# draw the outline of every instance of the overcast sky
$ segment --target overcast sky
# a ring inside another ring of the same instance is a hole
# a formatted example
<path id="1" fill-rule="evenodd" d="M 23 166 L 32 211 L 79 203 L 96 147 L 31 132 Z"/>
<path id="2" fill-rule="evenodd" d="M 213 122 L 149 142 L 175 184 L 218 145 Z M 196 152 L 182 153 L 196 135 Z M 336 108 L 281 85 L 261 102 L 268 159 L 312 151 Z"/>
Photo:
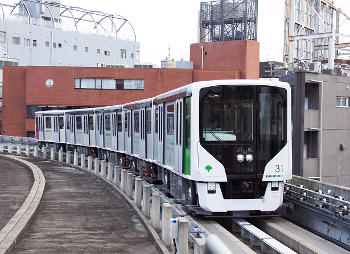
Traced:
<path id="1" fill-rule="evenodd" d="M 131 22 L 136 32 L 137 38 L 141 48 L 140 57 L 141 62 L 148 63 L 154 63 L 160 66 L 160 61 L 168 55 L 168 48 L 170 47 L 171 57 L 180 60 L 180 59 L 189 60 L 189 47 L 191 43 L 197 42 L 198 32 L 200 0 L 132 0 L 61 0 L 62 4 L 96 10 L 124 16 Z M 260 43 L 260 61 L 272 60 L 282 61 L 283 50 L 284 16 L 284 4 L 285 0 L 259 0 L 258 35 L 258 40 Z M 335 5 L 340 8 L 350 16 L 350 0 L 334 0 Z M 341 27 L 341 33 L 345 33 L 350 34 L 350 21 L 346 21 Z"/>

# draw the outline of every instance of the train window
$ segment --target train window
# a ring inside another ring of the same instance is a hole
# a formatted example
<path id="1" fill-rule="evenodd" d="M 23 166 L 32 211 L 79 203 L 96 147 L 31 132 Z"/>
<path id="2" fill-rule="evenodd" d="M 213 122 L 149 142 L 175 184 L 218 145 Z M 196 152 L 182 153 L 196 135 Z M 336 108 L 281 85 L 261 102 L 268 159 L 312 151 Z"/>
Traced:
<path id="1" fill-rule="evenodd" d="M 39 119 L 37 116 L 35 119 L 35 125 L 36 123 L 35 129 L 36 127 L 36 132 L 40 131 L 39 130 Z"/>
<path id="2" fill-rule="evenodd" d="M 74 132 L 75 128 L 75 119 L 73 115 L 71 118 L 71 132 Z"/>
<path id="3" fill-rule="evenodd" d="M 146 132 L 147 134 L 151 134 L 152 132 L 151 117 L 151 110 L 147 110 L 146 113 Z"/>
<path id="4" fill-rule="evenodd" d="M 45 123 L 46 129 L 51 129 L 52 127 L 51 121 L 51 117 L 45 117 L 45 121 L 46 125 Z"/>
<path id="5" fill-rule="evenodd" d="M 100 130 L 100 115 L 97 115 L 97 130 Z"/>
<path id="6" fill-rule="evenodd" d="M 174 135 L 174 104 L 172 104 L 167 106 L 167 135 Z"/>
<path id="7" fill-rule="evenodd" d="M 158 116 L 159 118 L 158 113 L 158 108 L 155 108 L 155 133 L 158 134 L 158 123 L 159 121 Z"/>
<path id="8" fill-rule="evenodd" d="M 94 124 L 93 117 L 94 116 L 90 115 L 89 114 L 88 119 L 89 130 L 94 130 Z"/>
<path id="9" fill-rule="evenodd" d="M 190 101 L 186 101 L 185 110 L 186 115 L 185 116 L 185 146 L 188 150 L 190 147 L 190 115 Z"/>
<path id="10" fill-rule="evenodd" d="M 58 130 L 57 117 L 52 118 L 54 119 L 54 132 L 57 132 Z"/>
<path id="11" fill-rule="evenodd" d="M 134 131 L 135 133 L 139 133 L 139 112 L 135 112 L 134 115 Z"/>
<path id="12" fill-rule="evenodd" d="M 70 119 L 67 115 L 66 119 L 67 127 L 65 128 L 70 129 Z"/>
<path id="13" fill-rule="evenodd" d="M 130 126 L 130 128 L 128 128 L 128 137 L 130 137 L 130 131 L 132 127 L 131 126 L 131 121 L 130 112 L 126 113 L 128 114 L 128 118 L 127 116 L 128 122 L 128 126 Z"/>
<path id="14" fill-rule="evenodd" d="M 118 132 L 122 132 L 122 115 L 121 114 L 117 114 L 117 130 Z"/>
<path id="15" fill-rule="evenodd" d="M 111 115 L 107 114 L 105 116 L 105 129 L 106 131 L 110 131 L 111 129 L 111 121 L 110 116 Z"/>
<path id="16" fill-rule="evenodd" d="M 112 131 L 114 137 L 115 135 L 116 125 L 115 118 L 115 114 L 112 114 Z"/>
<path id="17" fill-rule="evenodd" d="M 64 129 L 64 119 L 61 115 L 59 118 L 59 129 Z"/>
<path id="18" fill-rule="evenodd" d="M 103 117 L 101 113 L 100 118 L 100 135 L 104 134 L 103 133 Z"/>
<path id="19" fill-rule="evenodd" d="M 77 116 L 76 119 L 76 126 L 77 130 L 82 130 L 82 117 L 81 116 Z"/>

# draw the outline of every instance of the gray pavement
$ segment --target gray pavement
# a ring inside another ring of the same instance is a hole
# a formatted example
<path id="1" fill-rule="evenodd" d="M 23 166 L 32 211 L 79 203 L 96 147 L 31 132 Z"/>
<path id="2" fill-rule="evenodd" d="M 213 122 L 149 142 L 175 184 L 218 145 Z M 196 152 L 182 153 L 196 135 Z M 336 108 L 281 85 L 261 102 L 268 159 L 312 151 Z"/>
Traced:
<path id="1" fill-rule="evenodd" d="M 86 173 L 70 167 L 62 166 L 46 161 L 37 161 L 31 157 L 30 161 L 38 166 L 43 172 L 46 179 L 46 186 L 43 198 L 37 213 L 23 237 L 15 248 L 14 253 L 128 253 L 158 253 L 146 230 L 121 197 L 111 191 L 103 184 Z"/>
<path id="2" fill-rule="evenodd" d="M 31 170 L 21 164 L 8 160 L 0 158 L 0 230 L 4 227 L 21 206 L 29 193 L 31 188 L 33 184 L 33 178 Z"/>

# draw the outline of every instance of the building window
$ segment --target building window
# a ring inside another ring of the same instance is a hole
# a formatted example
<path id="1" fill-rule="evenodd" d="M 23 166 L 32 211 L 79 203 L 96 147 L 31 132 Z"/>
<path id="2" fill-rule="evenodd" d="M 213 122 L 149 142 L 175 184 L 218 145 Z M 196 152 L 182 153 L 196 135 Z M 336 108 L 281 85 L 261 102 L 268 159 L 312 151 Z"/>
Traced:
<path id="1" fill-rule="evenodd" d="M 50 42 L 48 41 L 46 41 L 45 44 L 46 47 L 49 47 L 50 46 Z"/>
<path id="2" fill-rule="evenodd" d="M 24 46 L 30 46 L 30 39 L 24 38 Z"/>
<path id="3" fill-rule="evenodd" d="M 58 48 L 62 48 L 62 44 L 60 43 L 58 43 Z"/>
<path id="4" fill-rule="evenodd" d="M 1 43 L 5 43 L 6 41 L 6 32 L 2 31 L 0 31 L 0 41 Z"/>
<path id="5" fill-rule="evenodd" d="M 85 52 L 88 52 L 88 47 L 85 47 Z"/>
<path id="6" fill-rule="evenodd" d="M 97 49 L 97 54 L 100 54 L 101 50 L 99 49 Z"/>
<path id="7" fill-rule="evenodd" d="M 104 51 L 104 55 L 109 56 L 110 56 L 110 51 Z"/>
<path id="8" fill-rule="evenodd" d="M 135 80 L 113 79 L 98 79 L 91 78 L 87 79 L 75 79 L 74 82 L 74 88 L 79 89 L 94 89 L 101 90 L 99 89 L 106 90 L 144 90 L 144 80 Z"/>
<path id="9" fill-rule="evenodd" d="M 73 48 L 74 51 L 77 51 L 77 45 L 74 45 Z"/>
<path id="10" fill-rule="evenodd" d="M 349 98 L 347 97 L 342 97 L 338 96 L 336 99 L 336 106 L 339 107 L 349 107 Z"/>
<path id="11" fill-rule="evenodd" d="M 37 40 L 33 40 L 33 47 L 37 47 Z"/>
<path id="12" fill-rule="evenodd" d="M 318 158 L 318 132 L 316 131 L 305 131 L 304 134 L 304 158 Z"/>
<path id="13" fill-rule="evenodd" d="M 57 44 L 56 46 L 56 43 L 53 43 L 53 48 L 56 48 Z"/>
<path id="14" fill-rule="evenodd" d="M 134 56 L 134 53 L 131 53 L 131 57 L 133 60 Z"/>
<path id="15" fill-rule="evenodd" d="M 122 89 L 127 90 L 144 90 L 144 80 L 124 80 L 124 88 Z"/>
<path id="16" fill-rule="evenodd" d="M 126 49 L 120 49 L 121 54 L 121 58 L 126 58 Z"/>
<path id="17" fill-rule="evenodd" d="M 102 90 L 115 90 L 116 88 L 116 80 L 114 79 L 102 79 Z"/>
<path id="18" fill-rule="evenodd" d="M 20 37 L 12 37 L 12 43 L 18 45 L 20 45 Z"/>

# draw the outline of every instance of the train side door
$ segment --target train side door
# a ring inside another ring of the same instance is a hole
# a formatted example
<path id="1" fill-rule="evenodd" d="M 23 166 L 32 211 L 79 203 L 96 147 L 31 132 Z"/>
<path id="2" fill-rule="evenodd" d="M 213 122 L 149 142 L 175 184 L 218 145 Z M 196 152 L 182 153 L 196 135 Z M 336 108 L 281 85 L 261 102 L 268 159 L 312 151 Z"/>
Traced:
<path id="1" fill-rule="evenodd" d="M 108 113 L 104 113 L 104 136 L 103 134 L 104 140 L 104 147 L 107 148 L 112 148 L 112 129 L 111 122 L 112 124 L 111 118 L 112 114 Z"/>
<path id="2" fill-rule="evenodd" d="M 164 108 L 163 104 L 159 104 L 158 107 L 158 160 L 162 165 L 164 162 Z"/>
<path id="3" fill-rule="evenodd" d="M 118 146 L 117 150 L 120 151 L 124 151 L 124 135 L 123 128 L 124 130 L 123 121 L 123 114 L 122 112 L 118 112 L 117 115 L 117 130 Z"/>
<path id="4" fill-rule="evenodd" d="M 146 140 L 145 149 L 146 149 L 145 153 L 145 157 L 148 159 L 153 159 L 153 139 L 152 120 L 152 108 L 147 108 L 145 112 L 145 136 Z"/>
<path id="5" fill-rule="evenodd" d="M 53 119 L 54 124 L 53 135 L 53 141 L 55 142 L 59 142 L 59 127 L 58 120 L 58 116 L 54 116 Z"/>
<path id="6" fill-rule="evenodd" d="M 84 134 L 84 138 L 83 145 L 87 145 L 85 146 L 89 145 L 89 132 L 88 119 L 88 115 L 84 115 L 83 128 Z"/>
<path id="7" fill-rule="evenodd" d="M 89 145 L 91 146 L 95 146 L 96 144 L 96 137 L 95 128 L 96 124 L 95 123 L 96 119 L 94 114 L 89 114 L 88 117 L 88 121 L 89 137 Z"/>
<path id="8" fill-rule="evenodd" d="M 184 149 L 183 156 L 183 170 L 182 172 L 187 175 L 190 175 L 191 171 L 191 97 L 187 97 L 184 101 L 184 113 L 183 122 L 184 120 L 183 128 L 184 136 L 183 145 Z"/>
<path id="9" fill-rule="evenodd" d="M 43 117 L 41 116 L 39 117 L 37 117 L 37 122 L 38 138 L 40 140 L 44 140 L 44 132 L 43 121 Z"/>
<path id="10" fill-rule="evenodd" d="M 154 160 L 158 160 L 158 149 L 159 135 L 158 137 L 159 129 L 159 112 L 158 105 L 154 105 L 153 108 L 153 122 L 152 120 L 153 126 L 153 158 Z"/>
<path id="11" fill-rule="evenodd" d="M 117 134 L 117 127 L 116 116 L 116 112 L 114 112 L 111 114 L 112 122 L 112 147 L 111 147 L 113 151 L 116 151 L 117 149 L 117 141 L 118 143 Z"/>
<path id="12" fill-rule="evenodd" d="M 103 118 L 103 114 L 99 113 L 100 114 L 96 114 L 97 118 L 96 123 L 97 126 L 96 131 L 96 146 L 102 148 L 103 148 Z"/>
<path id="13" fill-rule="evenodd" d="M 59 134 L 59 142 L 64 143 L 66 142 L 65 135 L 65 129 L 64 116 L 59 116 L 58 118 Z"/>
<path id="14" fill-rule="evenodd" d="M 132 134 L 133 136 L 132 129 L 132 123 L 131 110 L 127 110 L 129 111 L 125 111 L 125 128 L 126 126 L 125 135 L 125 149 L 127 153 L 131 154 L 132 142 Z"/>
<path id="15" fill-rule="evenodd" d="M 176 101 L 175 114 L 175 122 L 176 126 L 175 131 L 175 167 L 178 172 L 182 172 L 183 165 L 182 160 L 183 162 L 183 99 L 180 99 Z"/>
<path id="16" fill-rule="evenodd" d="M 147 140 L 146 133 L 146 126 L 145 122 L 146 118 L 146 112 L 145 108 L 143 108 L 140 110 L 141 116 L 141 123 L 140 138 L 141 136 L 140 154 L 142 158 L 146 158 L 146 138 Z"/>
<path id="17" fill-rule="evenodd" d="M 176 138 L 175 127 L 175 103 L 173 102 L 169 102 L 171 103 L 166 103 L 165 105 L 164 112 L 165 110 L 164 120 L 165 124 L 164 133 L 165 138 L 164 139 L 164 164 L 168 165 L 174 168 L 175 166 L 175 158 L 177 159 L 176 155 L 175 154 L 175 147 L 176 143 L 175 136 Z"/>

